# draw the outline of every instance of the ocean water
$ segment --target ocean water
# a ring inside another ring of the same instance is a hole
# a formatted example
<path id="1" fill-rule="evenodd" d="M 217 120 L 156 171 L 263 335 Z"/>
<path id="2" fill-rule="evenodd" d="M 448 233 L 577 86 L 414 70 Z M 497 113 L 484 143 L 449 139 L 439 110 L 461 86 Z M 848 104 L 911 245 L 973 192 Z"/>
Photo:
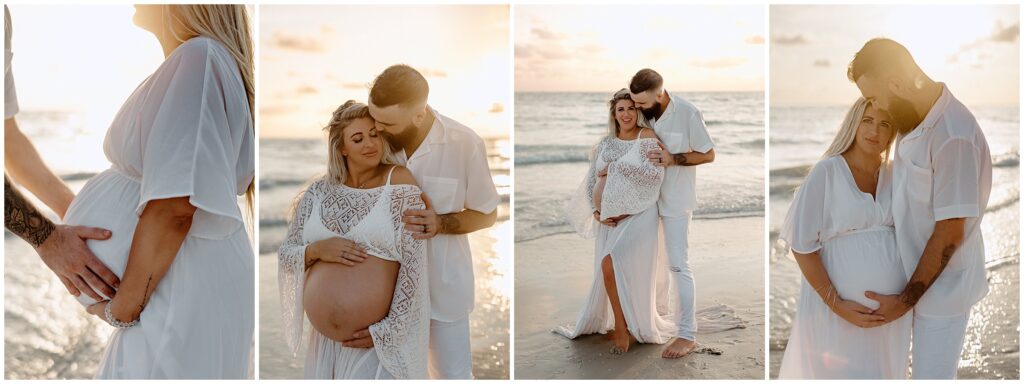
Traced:
<path id="1" fill-rule="evenodd" d="M 5 318 L 5 379 L 77 379 L 92 378 L 112 328 L 84 310 L 40 259 L 30 245 L 6 230 L 4 234 L 5 300 L 4 312 Z M 64 111 L 41 111 L 23 110 L 16 117 L 21 130 L 30 138 L 44 160 L 74 191 L 78 191 L 88 178 L 110 166 L 102 154 L 102 140 L 106 125 L 98 125 L 86 114 Z M 30 199 L 54 221 L 59 219 L 40 202 L 29 195 Z"/>
<path id="2" fill-rule="evenodd" d="M 980 107 L 970 108 L 985 133 L 993 159 L 993 188 L 982 227 L 986 248 L 986 261 L 991 293 L 973 310 L 959 370 L 959 378 L 1019 378 L 1019 366 L 1019 110 L 1017 106 L 1004 107 Z M 769 220 L 770 342 L 770 375 L 776 377 L 788 337 L 798 298 L 801 275 L 796 263 L 786 256 L 777 241 L 778 233 L 792 199 L 795 188 L 799 186 L 809 169 L 828 147 L 849 106 L 808 107 L 788 106 L 771 108 Z"/>
<path id="3" fill-rule="evenodd" d="M 327 146 L 325 139 L 260 139 L 259 237 L 260 309 L 260 379 L 301 378 L 305 348 L 296 356 L 292 356 L 285 343 L 277 282 L 277 250 L 286 235 L 289 209 L 301 190 L 310 180 L 326 171 Z M 470 234 L 470 245 L 473 252 L 474 272 L 476 279 L 476 307 L 470 318 L 474 368 L 476 378 L 500 379 L 509 377 L 509 308 L 511 296 L 511 223 L 508 219 L 511 188 L 509 142 L 507 138 L 485 138 L 492 178 L 502 199 L 498 209 L 498 222 L 491 228 Z"/>
<path id="4" fill-rule="evenodd" d="M 516 170 L 515 241 L 520 242 L 560 233 L 573 232 L 572 227 L 564 217 L 563 207 L 583 179 L 589 167 L 588 154 L 607 132 L 609 93 L 516 93 L 515 98 L 515 166 Z M 716 161 L 698 168 L 697 194 L 699 207 L 694 214 L 695 220 L 731 217 L 764 216 L 764 115 L 763 92 L 727 93 L 723 92 L 679 93 L 703 111 L 708 130 L 715 144 Z"/>

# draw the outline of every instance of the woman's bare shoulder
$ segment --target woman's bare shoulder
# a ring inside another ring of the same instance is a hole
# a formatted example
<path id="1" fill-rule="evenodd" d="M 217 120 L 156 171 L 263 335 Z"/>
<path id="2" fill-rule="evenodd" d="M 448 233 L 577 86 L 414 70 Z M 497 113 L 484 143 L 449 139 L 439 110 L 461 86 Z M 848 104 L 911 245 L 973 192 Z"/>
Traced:
<path id="1" fill-rule="evenodd" d="M 391 179 L 391 183 L 394 185 L 408 185 L 419 186 L 416 180 L 409 169 L 405 167 L 397 164 L 392 172 Z"/>

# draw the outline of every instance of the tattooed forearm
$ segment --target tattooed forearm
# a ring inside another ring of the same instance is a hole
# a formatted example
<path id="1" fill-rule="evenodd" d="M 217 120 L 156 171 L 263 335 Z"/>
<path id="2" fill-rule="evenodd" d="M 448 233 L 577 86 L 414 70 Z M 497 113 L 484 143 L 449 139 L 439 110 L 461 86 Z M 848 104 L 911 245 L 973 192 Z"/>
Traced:
<path id="1" fill-rule="evenodd" d="M 688 164 L 687 163 L 687 158 L 685 154 L 684 153 L 680 153 L 678 154 L 673 154 L 673 158 L 674 164 L 679 165 L 690 165 Z"/>
<path id="2" fill-rule="evenodd" d="M 441 227 L 438 233 L 456 233 L 460 226 L 460 221 L 455 215 L 451 214 L 440 215 L 441 223 Z"/>
<path id="3" fill-rule="evenodd" d="M 55 230 L 55 225 L 38 211 L 12 184 L 10 180 L 5 175 L 5 228 L 36 247 L 41 246 Z"/>
<path id="4" fill-rule="evenodd" d="M 918 266 L 904 290 L 899 295 L 900 302 L 907 307 L 914 307 L 925 293 L 935 282 L 947 266 L 956 252 L 961 239 L 962 229 L 954 231 L 949 236 L 947 230 L 942 233 L 933 233 L 934 239 L 930 239 L 924 254 L 919 262 Z M 958 225 L 962 228 L 962 219 Z M 942 250 L 936 253 L 936 249 Z"/>
<path id="5" fill-rule="evenodd" d="M 684 153 L 672 154 L 673 164 L 679 166 L 694 166 L 712 162 L 714 158 L 710 152 L 706 154 L 697 152 Z"/>

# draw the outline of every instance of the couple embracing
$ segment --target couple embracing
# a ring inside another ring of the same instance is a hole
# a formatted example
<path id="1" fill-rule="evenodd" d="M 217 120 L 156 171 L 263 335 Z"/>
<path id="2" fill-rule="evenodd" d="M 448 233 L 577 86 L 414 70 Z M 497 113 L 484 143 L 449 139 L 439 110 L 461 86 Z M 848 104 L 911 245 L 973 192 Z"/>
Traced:
<path id="1" fill-rule="evenodd" d="M 349 100 L 335 110 L 325 128 L 328 138 L 327 173 L 310 184 L 297 198 L 287 236 L 279 251 L 279 283 L 288 344 L 297 353 L 306 317 L 311 325 L 305 361 L 305 378 L 326 379 L 472 379 L 469 315 L 474 305 L 473 267 L 467 234 L 494 225 L 500 200 L 490 174 L 484 142 L 473 130 L 443 115 L 427 104 L 429 85 L 421 73 L 406 65 L 393 65 L 378 75 L 371 86 L 367 104 Z"/>
<path id="2" fill-rule="evenodd" d="M 972 306 L 988 293 L 981 223 L 991 190 L 992 165 L 986 138 L 970 111 L 954 97 L 945 84 L 933 81 L 920 69 L 906 48 L 890 39 L 872 39 L 863 46 L 848 67 L 848 79 L 857 86 L 863 96 L 853 104 L 830 147 L 814 167 L 796 193 L 779 237 L 795 257 L 803 276 L 799 304 L 779 374 L 781 379 L 907 379 L 911 362 L 913 379 L 953 379 L 956 371 Z"/>
<path id="3" fill-rule="evenodd" d="M 609 102 L 608 134 L 595 147 L 590 168 L 579 189 L 567 206 L 567 213 L 575 228 L 586 237 L 595 237 L 594 279 L 581 312 L 574 326 L 559 326 L 555 332 L 569 338 L 596 333 L 607 334 L 612 343 L 611 354 L 627 353 L 632 341 L 662 344 L 669 343 L 662 353 L 663 358 L 680 358 L 695 350 L 697 333 L 695 282 L 688 261 L 688 234 L 693 211 L 696 207 L 696 166 L 714 161 L 715 152 L 701 113 L 693 104 L 665 90 L 663 79 L 655 70 L 643 69 L 634 74 L 629 88 L 617 91 Z"/>

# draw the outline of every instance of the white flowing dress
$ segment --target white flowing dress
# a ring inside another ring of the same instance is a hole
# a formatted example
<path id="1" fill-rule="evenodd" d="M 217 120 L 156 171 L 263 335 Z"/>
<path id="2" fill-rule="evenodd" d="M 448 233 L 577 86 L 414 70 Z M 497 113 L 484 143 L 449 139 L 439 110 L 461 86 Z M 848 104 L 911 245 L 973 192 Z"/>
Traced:
<path id="1" fill-rule="evenodd" d="M 428 379 L 427 352 L 429 340 L 430 309 L 426 252 L 423 240 L 414 239 L 401 220 L 403 212 L 409 209 L 423 209 L 422 191 L 415 185 L 391 185 L 389 173 L 387 185 L 378 188 L 356 189 L 321 178 L 313 182 L 302 195 L 296 210 L 287 236 L 279 251 L 279 283 L 288 344 L 293 352 L 297 352 L 305 320 L 302 306 L 305 275 L 305 248 L 311 243 L 333 237 L 342 237 L 358 243 L 372 256 L 401 263 L 389 313 L 385 318 L 369 327 L 374 346 L 370 348 L 349 348 L 324 336 L 311 327 L 305 365 L 305 377 L 311 379 Z"/>
<path id="2" fill-rule="evenodd" d="M 574 326 L 559 326 L 553 331 L 568 338 L 575 338 L 581 335 L 609 332 L 614 326 L 614 317 L 605 288 L 601 264 L 603 258 L 610 254 L 614 267 L 617 292 L 629 331 L 639 341 L 645 343 L 664 343 L 675 336 L 676 330 L 671 309 L 667 261 L 659 252 L 659 220 L 657 202 L 665 168 L 654 166 L 645 158 L 648 152 L 659 148 L 656 139 L 644 138 L 628 141 L 609 136 L 603 139 L 597 146 L 590 169 L 579 190 L 567 208 L 567 212 L 578 231 L 586 237 L 596 234 L 593 282 L 583 307 Z M 602 199 L 601 218 L 631 214 L 614 227 L 598 224 L 593 217 L 593 191 L 597 181 L 597 173 L 607 167 L 608 172 Z"/>
<path id="3" fill-rule="evenodd" d="M 138 218 L 150 200 L 187 196 L 196 209 L 189 232 L 169 269 L 152 294 L 136 326 L 114 332 L 103 355 L 96 378 L 166 379 L 170 378 L 241 379 L 248 377 L 254 326 L 254 252 L 244 224 L 238 198 L 254 178 L 254 141 L 253 124 L 243 83 L 234 60 L 221 44 L 203 36 L 183 42 L 130 96 L 115 117 L 105 137 L 104 152 L 112 167 L 89 180 L 73 201 L 65 217 L 66 224 L 102 227 L 113 231 L 110 240 L 87 242 L 94 254 L 122 279 Z M 85 305 L 95 302 L 83 294 L 79 299 Z"/>
<path id="4" fill-rule="evenodd" d="M 833 156 L 816 164 L 798 191 L 789 210 L 779 237 L 792 251 L 805 254 L 818 252 L 831 281 L 842 299 L 855 301 L 870 308 L 878 308 L 878 303 L 865 297 L 865 290 L 885 294 L 898 294 L 908 281 L 897 250 L 891 207 L 892 181 L 891 170 L 885 166 L 880 170 L 875 197 L 859 190 L 843 156 Z M 844 320 L 833 312 L 806 280 L 802 279 L 799 302 L 779 374 L 779 379 L 906 379 L 911 335 L 912 318 L 909 314 L 879 327 L 860 328 Z"/>

